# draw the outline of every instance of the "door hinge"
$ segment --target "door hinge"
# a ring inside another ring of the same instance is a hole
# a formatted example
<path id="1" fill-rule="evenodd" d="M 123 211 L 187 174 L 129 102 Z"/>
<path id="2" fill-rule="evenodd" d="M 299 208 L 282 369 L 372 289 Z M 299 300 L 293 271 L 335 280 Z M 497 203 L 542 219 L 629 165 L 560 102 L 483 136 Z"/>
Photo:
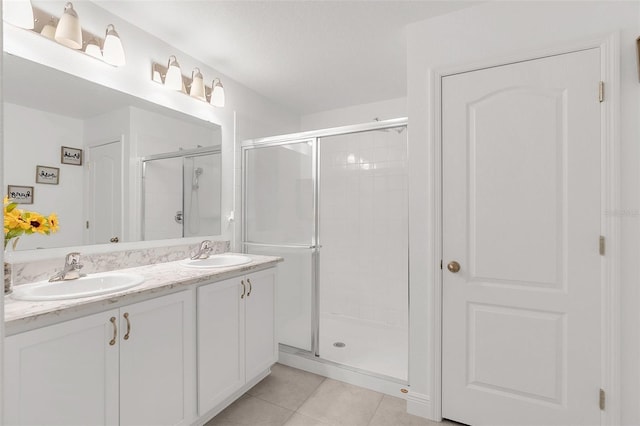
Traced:
<path id="1" fill-rule="evenodd" d="M 604 81 L 600 81 L 599 84 L 599 91 L 598 89 L 599 97 L 599 102 L 604 102 L 605 96 L 605 85 Z"/>
<path id="2" fill-rule="evenodd" d="M 599 253 L 602 257 L 603 256 L 605 255 L 605 251 L 606 241 L 604 236 L 600 236 L 599 239 Z"/>
<path id="3" fill-rule="evenodd" d="M 443 261 L 441 258 L 440 267 L 441 271 L 443 268 Z"/>
<path id="4" fill-rule="evenodd" d="M 600 410 L 604 411 L 605 410 L 605 406 L 606 398 L 605 391 L 602 389 L 600 389 L 599 396 L 599 406 Z"/>
<path id="5" fill-rule="evenodd" d="M 86 221 L 86 229 L 89 229 L 89 221 Z"/>

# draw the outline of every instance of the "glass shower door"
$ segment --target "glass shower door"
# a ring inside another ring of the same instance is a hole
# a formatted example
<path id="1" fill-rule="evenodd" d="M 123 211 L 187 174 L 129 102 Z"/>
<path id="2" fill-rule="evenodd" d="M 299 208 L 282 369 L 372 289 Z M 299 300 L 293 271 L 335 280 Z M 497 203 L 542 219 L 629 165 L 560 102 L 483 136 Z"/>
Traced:
<path id="1" fill-rule="evenodd" d="M 244 205 L 243 247 L 246 253 L 280 256 L 286 260 L 279 267 L 276 328 L 279 343 L 309 351 L 313 350 L 314 309 L 312 296 L 314 291 L 315 263 L 318 249 L 316 245 L 316 193 L 315 170 L 316 158 L 315 139 L 273 144 L 250 145 L 243 147 L 243 183 Z"/>

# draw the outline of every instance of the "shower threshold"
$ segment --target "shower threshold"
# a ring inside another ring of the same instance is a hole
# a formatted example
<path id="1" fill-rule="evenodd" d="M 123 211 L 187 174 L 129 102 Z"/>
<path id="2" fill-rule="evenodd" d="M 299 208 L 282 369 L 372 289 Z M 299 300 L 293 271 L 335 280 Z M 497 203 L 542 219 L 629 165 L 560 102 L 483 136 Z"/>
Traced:
<path id="1" fill-rule="evenodd" d="M 318 357 L 308 351 L 282 344 L 279 344 L 279 363 L 300 369 L 326 377 L 369 389 L 375 391 L 404 399 L 406 400 L 409 388 L 407 381 L 392 377 L 379 374 L 338 363 Z"/>

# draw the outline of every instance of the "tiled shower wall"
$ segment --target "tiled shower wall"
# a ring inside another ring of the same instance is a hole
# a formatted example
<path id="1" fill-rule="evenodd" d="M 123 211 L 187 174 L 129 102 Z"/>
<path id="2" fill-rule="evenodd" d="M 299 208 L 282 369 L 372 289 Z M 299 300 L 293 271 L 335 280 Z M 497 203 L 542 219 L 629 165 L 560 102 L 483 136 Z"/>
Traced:
<path id="1" fill-rule="evenodd" d="M 320 314 L 337 315 L 397 327 L 408 327 L 408 266 L 407 161 L 406 132 L 398 128 L 322 138 L 320 145 L 320 241 L 322 245 L 320 267 L 322 287 L 320 299 Z"/>

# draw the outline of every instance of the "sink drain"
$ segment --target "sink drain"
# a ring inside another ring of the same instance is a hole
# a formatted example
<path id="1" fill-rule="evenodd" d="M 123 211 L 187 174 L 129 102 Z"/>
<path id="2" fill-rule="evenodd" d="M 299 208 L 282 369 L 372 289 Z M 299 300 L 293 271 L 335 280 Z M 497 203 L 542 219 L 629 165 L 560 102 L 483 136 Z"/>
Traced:
<path id="1" fill-rule="evenodd" d="M 341 342 L 337 342 L 333 343 L 333 346 L 339 348 L 343 348 L 347 345 L 345 343 Z"/>

